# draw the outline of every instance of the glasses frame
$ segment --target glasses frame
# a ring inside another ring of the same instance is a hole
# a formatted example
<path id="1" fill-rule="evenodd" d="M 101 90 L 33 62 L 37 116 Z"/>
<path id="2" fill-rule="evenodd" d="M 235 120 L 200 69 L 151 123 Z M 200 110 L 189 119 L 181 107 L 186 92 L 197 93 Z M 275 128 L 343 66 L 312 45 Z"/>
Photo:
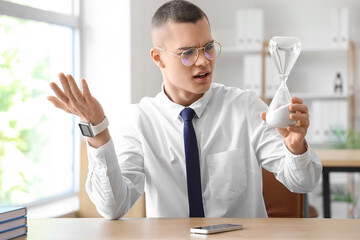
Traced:
<path id="1" fill-rule="evenodd" d="M 165 49 L 158 47 L 155 46 L 154 48 L 165 52 L 173 56 L 180 58 L 181 61 L 183 65 L 187 66 L 191 66 L 195 64 L 197 61 L 199 57 L 199 52 L 200 50 L 204 50 L 204 54 L 206 58 L 207 59 L 211 61 L 215 59 L 210 59 L 206 57 L 205 50 L 206 47 L 210 44 L 216 43 L 219 44 L 220 48 L 220 52 L 215 56 L 217 57 L 221 54 L 222 50 L 222 46 L 221 43 L 220 43 L 215 40 L 214 40 L 211 42 L 207 43 L 204 47 L 196 48 L 190 48 L 185 50 L 179 54 L 178 54 L 168 51 Z M 196 49 L 197 53 L 196 59 L 193 64 L 189 65 L 185 65 L 182 60 L 183 57 L 182 57 L 184 53 L 191 49 Z"/>

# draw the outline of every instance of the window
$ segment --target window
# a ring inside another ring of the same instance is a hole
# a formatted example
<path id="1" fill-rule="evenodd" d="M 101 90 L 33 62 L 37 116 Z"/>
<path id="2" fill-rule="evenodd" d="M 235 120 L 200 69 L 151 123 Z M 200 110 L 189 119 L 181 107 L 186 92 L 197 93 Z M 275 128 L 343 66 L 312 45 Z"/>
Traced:
<path id="1" fill-rule="evenodd" d="M 36 8 L 48 11 L 51 11 L 69 15 L 72 14 L 73 10 L 73 1 L 71 0 L 50 0 L 52 1 L 46 0 L 5 0 L 5 1 L 19 4 Z"/>
<path id="2" fill-rule="evenodd" d="M 10 205 L 25 204 L 55 197 L 76 191 L 75 151 L 74 118 L 68 114 L 56 109 L 47 101 L 46 96 L 52 94 L 48 84 L 52 81 L 57 81 L 57 74 L 61 71 L 74 74 L 75 70 L 74 51 L 75 35 L 77 19 L 71 15 L 57 14 L 34 8 L 8 2 L 0 1 L 0 124 L 0 205 Z M 51 1 L 56 7 L 56 3 L 73 2 L 69 1 Z M 21 0 L 12 2 L 26 2 Z M 30 3 L 38 1 L 26 1 Z"/>

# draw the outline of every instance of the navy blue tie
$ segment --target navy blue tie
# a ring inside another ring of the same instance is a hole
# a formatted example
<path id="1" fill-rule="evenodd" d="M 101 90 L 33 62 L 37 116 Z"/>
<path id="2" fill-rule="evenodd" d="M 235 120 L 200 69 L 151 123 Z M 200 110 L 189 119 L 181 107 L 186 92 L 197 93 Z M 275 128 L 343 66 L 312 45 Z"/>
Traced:
<path id="1" fill-rule="evenodd" d="M 184 138 L 185 153 L 186 161 L 187 183 L 190 217 L 204 217 L 204 212 L 202 199 L 201 178 L 200 169 L 199 156 L 196 136 L 195 131 L 193 127 L 192 120 L 195 115 L 195 111 L 190 108 L 186 108 L 181 111 L 180 115 L 184 121 L 184 132 L 183 130 Z"/>

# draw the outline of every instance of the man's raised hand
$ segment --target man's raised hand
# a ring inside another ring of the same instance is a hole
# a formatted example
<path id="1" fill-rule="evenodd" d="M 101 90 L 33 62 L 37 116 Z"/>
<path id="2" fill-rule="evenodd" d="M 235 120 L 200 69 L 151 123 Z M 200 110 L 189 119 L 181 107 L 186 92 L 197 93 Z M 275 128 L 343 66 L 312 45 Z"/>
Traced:
<path id="1" fill-rule="evenodd" d="M 60 88 L 56 83 L 52 82 L 50 84 L 51 89 L 52 89 L 56 96 L 48 96 L 47 99 L 52 102 L 54 106 L 67 112 L 79 116 L 82 120 L 82 121 L 91 123 L 94 125 L 101 123 L 105 117 L 103 109 L 101 105 L 91 94 L 85 79 L 81 79 L 81 84 L 83 89 L 82 93 L 72 76 L 69 74 L 65 76 L 63 73 L 59 73 L 59 78 L 63 89 Z"/>

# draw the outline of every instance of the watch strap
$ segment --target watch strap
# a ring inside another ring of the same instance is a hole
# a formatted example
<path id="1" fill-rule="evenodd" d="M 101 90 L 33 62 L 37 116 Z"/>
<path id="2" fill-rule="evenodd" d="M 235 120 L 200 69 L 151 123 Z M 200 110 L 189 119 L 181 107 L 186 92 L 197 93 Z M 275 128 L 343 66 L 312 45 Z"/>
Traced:
<path id="1" fill-rule="evenodd" d="M 108 128 L 109 124 L 109 122 L 106 116 L 105 117 L 104 119 L 100 124 L 96 125 L 95 126 L 90 123 L 90 124 L 92 131 L 93 135 L 95 136 L 102 132 L 107 128 Z"/>

